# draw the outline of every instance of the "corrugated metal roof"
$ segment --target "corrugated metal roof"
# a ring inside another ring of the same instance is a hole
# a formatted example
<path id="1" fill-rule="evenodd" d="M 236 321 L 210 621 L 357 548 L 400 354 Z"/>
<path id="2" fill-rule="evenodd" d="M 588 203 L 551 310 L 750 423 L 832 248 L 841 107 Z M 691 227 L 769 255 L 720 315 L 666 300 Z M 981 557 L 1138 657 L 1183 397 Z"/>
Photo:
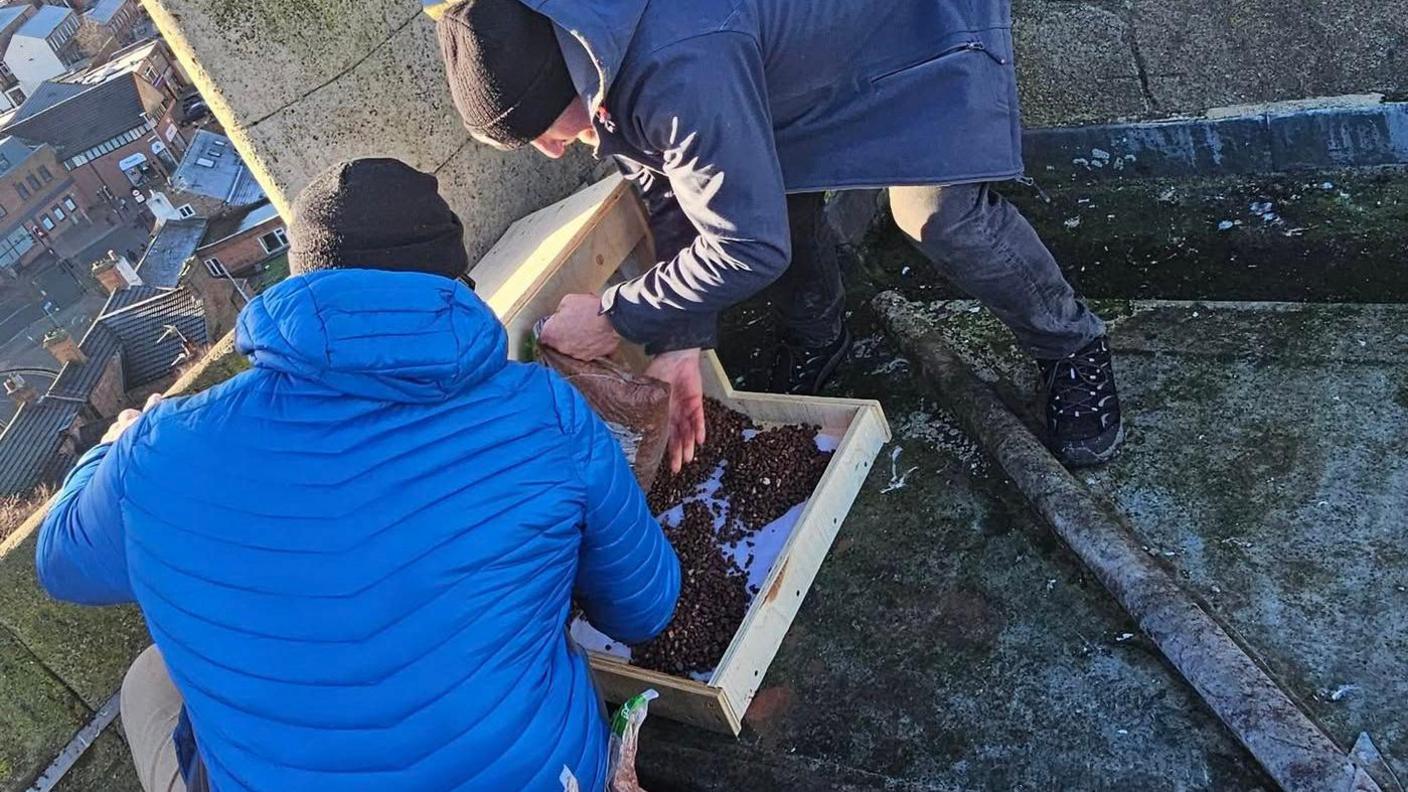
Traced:
<path id="1" fill-rule="evenodd" d="M 42 5 L 37 12 L 22 25 L 16 33 L 17 36 L 37 38 L 45 38 L 66 21 L 72 13 L 71 9 L 65 7 L 49 5 Z"/>
<path id="2" fill-rule="evenodd" d="M 220 200 L 232 206 L 242 206 L 264 200 L 265 195 L 227 137 L 204 130 L 199 130 L 189 146 L 180 164 L 170 180 L 173 188 Z"/>
<path id="3" fill-rule="evenodd" d="M 137 273 L 144 285 L 173 289 L 179 285 L 180 275 L 185 262 L 191 258 L 206 234 L 207 222 L 202 219 L 167 220 L 158 231 L 137 267 Z"/>
<path id="4" fill-rule="evenodd" d="M 99 321 L 120 338 L 122 343 L 125 385 L 129 390 L 158 380 L 172 373 L 182 353 L 181 335 L 193 343 L 203 345 L 208 342 L 203 306 L 189 290 L 178 289 L 160 292 L 154 297 L 100 317 Z M 180 335 L 166 331 L 168 326 L 176 327 Z"/>
<path id="5" fill-rule="evenodd" d="M 21 407 L 0 436 L 0 496 L 23 495 L 56 469 L 62 469 L 62 461 L 55 457 L 64 432 L 71 426 L 78 414 L 81 405 L 58 400 L 41 400 Z"/>
<path id="6" fill-rule="evenodd" d="M 113 357 L 121 352 L 121 342 L 117 335 L 101 324 L 93 324 L 78 345 L 88 359 L 87 363 L 79 364 L 70 363 L 65 364 L 46 395 L 54 395 L 87 401 L 101 378 L 103 372 Z"/>

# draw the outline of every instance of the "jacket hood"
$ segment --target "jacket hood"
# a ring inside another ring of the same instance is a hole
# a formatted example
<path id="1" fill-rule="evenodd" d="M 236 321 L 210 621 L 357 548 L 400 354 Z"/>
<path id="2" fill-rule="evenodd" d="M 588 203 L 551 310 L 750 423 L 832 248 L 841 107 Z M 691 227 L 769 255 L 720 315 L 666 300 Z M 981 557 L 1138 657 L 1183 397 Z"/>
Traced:
<path id="1" fill-rule="evenodd" d="M 281 372 L 351 396 L 405 403 L 437 402 L 493 376 L 507 365 L 507 334 L 494 314 L 471 290 L 458 281 L 431 274 L 350 269 L 318 272 L 290 278 L 252 300 L 240 313 L 236 333 L 236 348 L 258 368 Z"/>
<path id="2" fill-rule="evenodd" d="M 525 5 L 549 18 L 555 24 L 568 32 L 585 50 L 596 70 L 596 84 L 592 92 L 591 111 L 594 116 L 603 103 L 621 67 L 648 0 L 521 0 Z M 423 10 L 437 20 L 448 10 L 469 0 L 422 0 Z"/>

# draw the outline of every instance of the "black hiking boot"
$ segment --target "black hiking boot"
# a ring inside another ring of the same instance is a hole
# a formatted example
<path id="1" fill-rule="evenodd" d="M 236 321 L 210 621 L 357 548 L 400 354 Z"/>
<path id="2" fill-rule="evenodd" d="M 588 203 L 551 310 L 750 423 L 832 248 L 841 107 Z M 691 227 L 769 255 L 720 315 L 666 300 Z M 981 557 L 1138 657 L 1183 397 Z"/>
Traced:
<path id="1" fill-rule="evenodd" d="M 849 352 L 852 342 L 850 332 L 843 326 L 841 334 L 834 342 L 822 347 L 806 347 L 788 340 L 782 342 L 775 353 L 769 387 L 770 392 L 799 395 L 815 395 L 832 376 Z"/>
<path id="2" fill-rule="evenodd" d="M 1047 444 L 1054 455 L 1067 467 L 1083 467 L 1107 462 L 1115 456 L 1125 437 L 1107 337 L 1102 336 L 1072 355 L 1057 360 L 1039 360 L 1046 400 Z"/>

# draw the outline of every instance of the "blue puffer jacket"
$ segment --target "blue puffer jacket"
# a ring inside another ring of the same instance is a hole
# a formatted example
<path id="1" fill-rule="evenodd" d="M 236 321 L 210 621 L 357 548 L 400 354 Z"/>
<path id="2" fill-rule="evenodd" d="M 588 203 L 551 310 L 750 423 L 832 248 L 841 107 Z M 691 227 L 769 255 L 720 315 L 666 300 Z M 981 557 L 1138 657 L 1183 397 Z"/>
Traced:
<path id="1" fill-rule="evenodd" d="M 294 277 L 253 301 L 239 317 L 238 344 L 255 368 L 193 399 L 169 400 L 147 414 L 115 444 L 90 451 L 70 477 L 39 538 L 38 573 L 55 597 L 90 604 L 137 601 L 181 693 L 215 791 L 561 790 L 562 769 L 570 769 L 585 790 L 603 789 L 607 736 L 584 658 L 570 646 L 563 630 L 574 595 L 595 625 L 622 642 L 645 640 L 669 623 L 679 588 L 679 565 L 608 430 L 573 389 L 543 367 L 507 362 L 505 332 L 487 307 L 464 286 L 438 276 L 353 270 Z"/>

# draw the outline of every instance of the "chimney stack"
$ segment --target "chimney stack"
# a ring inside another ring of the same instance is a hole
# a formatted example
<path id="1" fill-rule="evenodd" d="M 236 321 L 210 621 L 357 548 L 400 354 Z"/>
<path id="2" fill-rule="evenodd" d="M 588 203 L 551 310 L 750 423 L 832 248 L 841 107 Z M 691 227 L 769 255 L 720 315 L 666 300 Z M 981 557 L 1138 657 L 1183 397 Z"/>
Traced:
<path id="1" fill-rule="evenodd" d="M 21 375 L 15 374 L 7 376 L 4 381 L 5 392 L 16 404 L 21 405 L 31 404 L 38 399 L 38 394 L 35 388 L 29 385 Z"/>
<path id="2" fill-rule="evenodd" d="M 105 258 L 95 262 L 92 266 L 92 274 L 110 294 L 135 286 L 141 285 L 141 281 L 131 263 L 124 257 L 110 250 Z"/>
<path id="3" fill-rule="evenodd" d="M 44 335 L 43 342 L 44 348 L 50 352 L 60 364 L 72 363 L 79 364 L 85 364 L 88 359 L 68 332 L 60 328 L 55 328 Z"/>

